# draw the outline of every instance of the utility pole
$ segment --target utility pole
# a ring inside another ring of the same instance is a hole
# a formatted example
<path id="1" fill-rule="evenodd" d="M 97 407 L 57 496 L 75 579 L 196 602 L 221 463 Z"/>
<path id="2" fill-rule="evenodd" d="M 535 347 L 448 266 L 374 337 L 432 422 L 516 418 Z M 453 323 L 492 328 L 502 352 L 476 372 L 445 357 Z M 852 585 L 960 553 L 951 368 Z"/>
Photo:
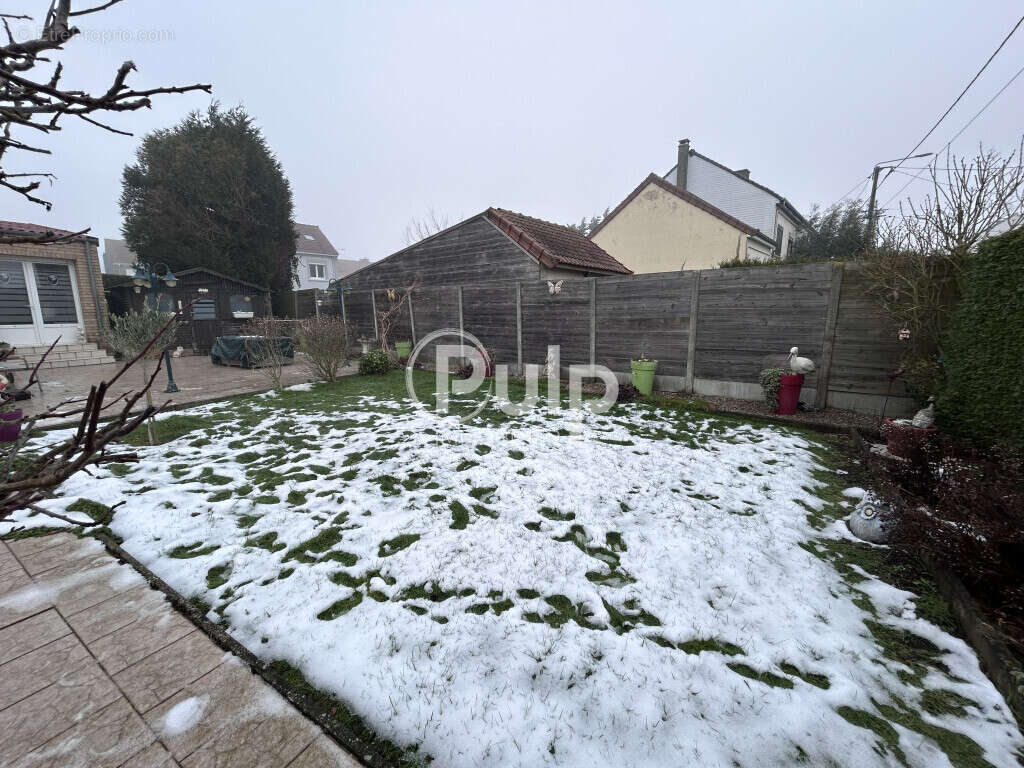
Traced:
<path id="1" fill-rule="evenodd" d="M 879 173 L 884 168 L 889 168 L 894 171 L 896 166 L 888 166 L 884 163 L 897 162 L 896 160 L 888 160 L 874 166 L 872 174 L 872 183 L 867 216 L 867 230 L 866 239 L 868 249 L 872 248 L 874 244 L 877 214 L 876 209 L 876 203 L 877 189 L 879 182 Z M 909 159 L 917 159 L 931 156 L 935 153 L 928 152 L 903 158 L 897 161 L 901 164 Z"/>

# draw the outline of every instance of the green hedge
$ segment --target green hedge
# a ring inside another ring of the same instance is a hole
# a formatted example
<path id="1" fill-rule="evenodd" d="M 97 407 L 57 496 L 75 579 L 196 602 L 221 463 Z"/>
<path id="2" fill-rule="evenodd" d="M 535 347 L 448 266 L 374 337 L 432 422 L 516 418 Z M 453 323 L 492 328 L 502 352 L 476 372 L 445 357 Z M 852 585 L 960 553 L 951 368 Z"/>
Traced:
<path id="1" fill-rule="evenodd" d="M 1024 451 L 1024 228 L 984 241 L 966 263 L 961 282 L 961 298 L 952 316 L 944 350 L 945 386 L 938 400 L 939 412 L 947 427 L 958 434 L 986 443 L 999 443 L 1018 451 Z"/>

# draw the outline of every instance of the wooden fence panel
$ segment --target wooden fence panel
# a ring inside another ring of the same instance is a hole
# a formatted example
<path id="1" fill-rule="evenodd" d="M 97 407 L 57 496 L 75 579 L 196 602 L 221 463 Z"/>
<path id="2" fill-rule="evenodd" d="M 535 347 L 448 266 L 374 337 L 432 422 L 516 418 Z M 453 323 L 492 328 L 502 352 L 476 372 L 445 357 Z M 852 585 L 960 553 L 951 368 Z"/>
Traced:
<path id="1" fill-rule="evenodd" d="M 371 299 L 369 290 L 354 290 L 344 292 L 345 316 L 354 338 L 359 338 L 371 339 L 375 338 L 374 324 Z"/>
<path id="2" fill-rule="evenodd" d="M 888 394 L 890 385 L 886 373 L 897 370 L 905 349 L 898 340 L 898 329 L 894 328 L 867 292 L 867 282 L 861 270 L 849 263 L 845 267 L 842 292 L 838 310 L 829 389 L 835 391 L 882 395 Z M 903 381 L 895 381 L 891 388 L 891 396 L 907 396 Z"/>
<path id="3" fill-rule="evenodd" d="M 560 365 L 590 364 L 590 312 L 591 284 L 589 280 L 562 280 L 561 293 L 551 294 L 547 281 L 531 281 L 522 283 L 521 311 L 522 315 L 522 348 L 523 362 L 544 365 L 547 358 L 547 345 L 559 345 Z"/>
<path id="4" fill-rule="evenodd" d="M 800 347 L 800 355 L 821 361 L 825 321 L 831 284 L 831 264 L 802 264 L 710 270 L 701 273 L 698 309 L 695 375 L 704 379 L 757 383 L 760 370 L 769 366 L 783 366 L 792 346 Z M 817 373 L 806 377 L 805 387 L 816 387 Z"/>
<path id="5" fill-rule="evenodd" d="M 689 328 L 690 299 L 696 272 L 670 272 L 619 278 L 602 278 L 597 281 L 596 300 L 596 362 L 619 372 L 629 372 L 631 359 L 636 359 L 642 351 L 650 359 L 658 360 L 658 376 L 684 376 Z"/>
<path id="6" fill-rule="evenodd" d="M 414 323 L 418 342 L 433 331 L 448 328 L 457 329 L 459 323 L 458 286 L 431 286 L 418 288 L 412 298 Z M 435 353 L 436 343 L 431 342 L 426 345 L 417 358 L 417 363 L 433 367 L 436 357 Z M 445 344 L 456 344 L 458 340 L 454 337 L 439 340 Z"/>
<path id="7" fill-rule="evenodd" d="M 464 330 L 478 338 L 483 345 L 494 352 L 495 362 L 515 365 L 517 361 L 516 312 L 516 285 L 513 281 L 494 285 L 465 285 L 463 291 L 463 318 Z"/>

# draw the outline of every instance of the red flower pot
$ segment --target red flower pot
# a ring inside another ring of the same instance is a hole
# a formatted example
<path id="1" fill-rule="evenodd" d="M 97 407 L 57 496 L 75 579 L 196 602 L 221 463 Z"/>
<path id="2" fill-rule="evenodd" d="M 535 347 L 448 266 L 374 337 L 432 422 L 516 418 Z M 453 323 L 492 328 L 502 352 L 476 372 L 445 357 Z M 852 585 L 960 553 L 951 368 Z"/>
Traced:
<path id="1" fill-rule="evenodd" d="M 882 432 L 886 439 L 888 452 L 892 455 L 903 458 L 911 457 L 917 451 L 937 432 L 937 427 L 921 428 L 915 427 L 910 424 L 902 423 L 886 418 L 883 423 Z"/>
<path id="2" fill-rule="evenodd" d="M 12 410 L 0 412 L 0 443 L 7 443 L 16 441 L 20 434 L 22 414 L 22 409 L 12 409 Z"/>
<path id="3" fill-rule="evenodd" d="M 779 377 L 780 385 L 778 396 L 778 404 L 776 413 L 782 415 L 791 415 L 796 413 L 799 401 L 799 396 L 804 380 L 804 375 L 800 374 L 784 374 Z"/>

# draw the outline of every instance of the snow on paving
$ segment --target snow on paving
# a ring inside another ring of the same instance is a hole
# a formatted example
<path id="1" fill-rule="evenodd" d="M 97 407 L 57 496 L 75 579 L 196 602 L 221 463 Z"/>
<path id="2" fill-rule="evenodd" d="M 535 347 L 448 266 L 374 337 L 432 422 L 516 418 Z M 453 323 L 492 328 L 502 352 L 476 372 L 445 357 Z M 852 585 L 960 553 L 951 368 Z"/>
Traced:
<path id="1" fill-rule="evenodd" d="M 142 466 L 125 474 L 106 469 L 70 479 L 54 509 L 80 497 L 107 502 L 127 498 L 111 526 L 131 553 L 182 593 L 204 599 L 234 637 L 265 660 L 286 659 L 317 686 L 335 693 L 381 735 L 402 746 L 415 745 L 445 766 L 787 766 L 799 761 L 850 766 L 951 766 L 947 753 L 920 732 L 952 734 L 965 753 L 999 766 L 1012 766 L 1023 741 L 1006 707 L 966 644 L 915 615 L 913 596 L 864 573 L 855 588 L 807 542 L 849 536 L 841 522 L 816 531 L 807 514 L 827 507 L 814 472 L 823 470 L 809 441 L 793 432 L 629 405 L 581 422 L 542 409 L 497 426 L 464 425 L 397 402 L 365 396 L 335 399 L 319 413 L 277 411 L 274 399 L 253 401 L 261 419 L 254 426 L 234 427 L 229 420 L 164 446 L 141 449 Z M 880 631 L 909 632 L 934 644 L 937 663 L 916 670 L 887 657 L 877 635 Z M 920 707 L 923 690 L 943 690 L 969 701 L 959 714 L 930 715 Z M 186 412 L 224 418 L 225 407 L 214 404 Z"/>

